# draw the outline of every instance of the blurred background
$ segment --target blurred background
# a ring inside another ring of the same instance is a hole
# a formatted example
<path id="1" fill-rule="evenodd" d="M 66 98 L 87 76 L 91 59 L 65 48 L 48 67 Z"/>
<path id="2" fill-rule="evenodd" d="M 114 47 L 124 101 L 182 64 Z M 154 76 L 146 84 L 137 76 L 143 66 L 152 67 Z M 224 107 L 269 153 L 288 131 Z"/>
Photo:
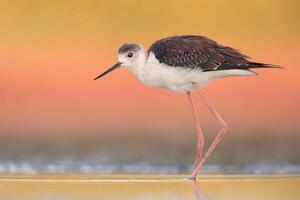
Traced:
<path id="1" fill-rule="evenodd" d="M 130 0 L 126 1 L 62 1 L 12 0 L 14 1 L 0 1 L 0 173 L 57 173 L 61 172 L 102 173 L 187 173 L 192 170 L 196 144 L 194 127 L 186 96 L 161 89 L 155 89 L 143 86 L 128 70 L 120 69 L 97 81 L 91 80 L 117 61 L 116 51 L 124 42 L 136 42 L 148 47 L 156 40 L 167 36 L 185 34 L 204 35 L 221 43 L 239 49 L 255 61 L 280 65 L 285 68 L 281 70 L 274 69 L 255 70 L 260 74 L 254 77 L 228 78 L 214 82 L 205 88 L 205 92 L 229 124 L 229 133 L 213 154 L 203 169 L 207 173 L 300 173 L 300 138 L 299 134 L 300 96 L 300 56 L 300 27 L 299 0 L 279 0 L 219 1 L 147 1 Z M 197 96 L 195 96 L 200 117 L 206 138 L 206 145 L 210 144 L 218 129 L 216 122 Z"/>

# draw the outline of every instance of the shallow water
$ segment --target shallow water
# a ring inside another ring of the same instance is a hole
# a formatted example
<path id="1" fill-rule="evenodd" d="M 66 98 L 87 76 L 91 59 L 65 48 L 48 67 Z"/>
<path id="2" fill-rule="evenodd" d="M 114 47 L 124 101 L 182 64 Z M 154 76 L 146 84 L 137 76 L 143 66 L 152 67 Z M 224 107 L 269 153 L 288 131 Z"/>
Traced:
<path id="1" fill-rule="evenodd" d="M 0 135 L 0 174 L 39 174 L 43 173 L 58 174 L 139 174 L 187 174 L 192 173 L 195 154 L 196 143 L 195 137 L 186 137 L 177 135 L 172 139 L 167 136 L 157 136 L 150 133 L 142 133 L 137 136 L 130 136 L 126 135 L 120 136 L 111 135 L 111 137 L 100 135 L 95 136 L 61 137 L 55 136 L 51 137 L 33 138 L 17 136 L 4 137 Z M 218 147 L 214 153 L 203 167 L 202 172 L 206 174 L 300 174 L 300 160 L 299 155 L 300 137 L 285 137 L 281 136 L 272 140 L 262 136 L 237 135 L 231 134 L 226 137 L 224 142 Z"/>
<path id="2" fill-rule="evenodd" d="M 44 173 L 51 174 L 63 174 L 67 173 L 78 174 L 106 174 L 106 175 L 119 173 L 126 174 L 176 174 L 191 173 L 194 167 L 192 164 L 188 165 L 177 164 L 171 165 L 164 164 L 164 165 L 153 164 L 140 162 L 127 164 L 119 164 L 95 162 L 86 162 L 65 158 L 65 160 L 51 163 L 39 161 L 40 162 L 24 162 L 26 161 L 16 162 L 9 161 L 7 162 L 0 162 L 0 174 L 29 174 L 31 175 Z M 225 165 L 207 164 L 203 166 L 202 171 L 206 174 L 251 174 L 255 175 L 262 174 L 300 174 L 300 165 L 290 164 L 289 163 L 283 164 L 255 163 L 252 164 L 242 165 Z"/>
<path id="3" fill-rule="evenodd" d="M 35 175 L 31 176 L 27 175 L 2 175 L 0 178 L 0 199 L 11 200 L 29 200 L 33 199 L 52 200 L 63 200 L 70 199 L 75 200 L 92 199 L 103 199 L 114 200 L 118 199 L 127 200 L 151 200 L 149 199 L 161 200 L 233 200 L 237 199 L 242 200 L 254 199 L 273 200 L 281 199 L 293 200 L 300 199 L 300 176 L 296 175 L 283 176 L 275 175 L 262 176 L 218 175 L 204 175 L 198 177 L 198 182 L 194 182 L 187 179 L 186 176 L 157 176 L 153 175 L 141 176 L 120 175 L 108 176 L 87 175 L 83 176 L 69 175 Z"/>

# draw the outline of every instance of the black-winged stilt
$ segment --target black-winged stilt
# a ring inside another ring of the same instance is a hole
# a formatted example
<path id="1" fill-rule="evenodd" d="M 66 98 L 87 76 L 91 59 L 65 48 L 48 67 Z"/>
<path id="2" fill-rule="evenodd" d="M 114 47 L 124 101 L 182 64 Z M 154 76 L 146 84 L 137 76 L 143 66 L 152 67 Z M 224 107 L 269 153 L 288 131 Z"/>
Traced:
<path id="1" fill-rule="evenodd" d="M 148 51 L 142 46 L 138 44 L 125 44 L 118 49 L 118 62 L 94 79 L 95 80 L 120 67 L 125 67 L 132 71 L 143 83 L 149 86 L 169 89 L 176 92 L 185 92 L 187 96 L 192 111 L 197 134 L 197 152 L 195 162 L 195 167 L 191 178 L 195 179 L 203 164 L 208 158 L 226 133 L 228 126 L 216 109 L 207 99 L 201 89 L 203 87 L 211 81 L 225 77 L 234 76 L 251 76 L 256 75 L 256 72 L 250 70 L 250 68 L 274 68 L 278 66 L 267 64 L 249 61 L 249 57 L 245 56 L 235 49 L 230 47 L 221 45 L 214 41 L 202 36 L 186 35 L 181 36 L 174 36 L 161 39 L 152 44 Z M 220 124 L 221 128 L 216 137 L 203 157 L 202 152 L 204 144 L 204 139 L 191 94 L 194 90 L 197 92 L 217 120 Z"/>

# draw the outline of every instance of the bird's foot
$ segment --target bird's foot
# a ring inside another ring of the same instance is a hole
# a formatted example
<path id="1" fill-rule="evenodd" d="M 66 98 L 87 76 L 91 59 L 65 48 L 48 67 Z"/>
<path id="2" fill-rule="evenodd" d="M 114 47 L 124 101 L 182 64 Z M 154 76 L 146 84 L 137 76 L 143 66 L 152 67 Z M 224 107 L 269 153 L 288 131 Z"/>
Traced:
<path id="1" fill-rule="evenodd" d="M 188 180 L 195 181 L 196 181 L 196 177 L 192 177 L 192 176 L 188 178 Z"/>

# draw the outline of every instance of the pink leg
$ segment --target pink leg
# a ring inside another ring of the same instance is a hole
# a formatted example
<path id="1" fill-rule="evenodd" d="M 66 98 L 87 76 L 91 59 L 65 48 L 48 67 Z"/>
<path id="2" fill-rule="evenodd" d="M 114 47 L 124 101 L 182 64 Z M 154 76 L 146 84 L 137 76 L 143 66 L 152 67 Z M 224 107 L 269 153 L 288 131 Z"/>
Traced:
<path id="1" fill-rule="evenodd" d="M 195 161 L 195 170 L 197 166 L 199 164 L 201 160 L 202 154 L 204 143 L 204 139 L 200 125 L 197 113 L 193 102 L 192 97 L 190 92 L 187 92 L 187 94 L 191 110 L 193 115 L 193 119 L 196 126 L 197 140 L 197 151 Z"/>
<path id="2" fill-rule="evenodd" d="M 192 174 L 192 179 L 196 179 L 196 176 L 204 162 L 206 161 L 211 154 L 215 148 L 219 143 L 223 137 L 226 133 L 228 129 L 228 125 L 226 123 L 215 108 L 215 107 L 211 105 L 208 101 L 206 97 L 202 92 L 200 88 L 197 83 L 193 83 L 193 85 L 196 91 L 200 96 L 209 109 L 216 118 L 220 123 L 221 127 L 221 129 L 218 133 L 215 139 L 207 151 L 204 156 L 195 168 L 195 169 Z"/>

